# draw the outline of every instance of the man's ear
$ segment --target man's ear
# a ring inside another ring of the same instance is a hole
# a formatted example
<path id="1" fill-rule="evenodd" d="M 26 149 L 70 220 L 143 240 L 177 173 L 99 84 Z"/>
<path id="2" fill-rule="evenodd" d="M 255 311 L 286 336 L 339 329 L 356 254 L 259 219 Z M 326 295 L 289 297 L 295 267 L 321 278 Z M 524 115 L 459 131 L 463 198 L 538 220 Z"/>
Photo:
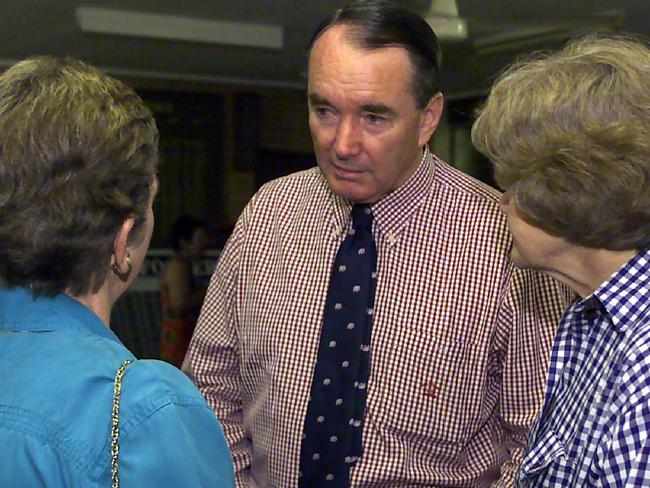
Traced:
<path id="1" fill-rule="evenodd" d="M 135 217 L 130 214 L 122 223 L 114 240 L 113 249 L 113 261 L 112 266 L 121 272 L 126 274 L 130 270 L 129 259 L 127 259 L 129 255 L 128 249 L 129 237 L 133 229 L 135 222 Z"/>
<path id="2" fill-rule="evenodd" d="M 438 126 L 442 115 L 444 104 L 444 99 L 441 92 L 436 92 L 431 98 L 424 109 L 422 110 L 420 122 L 418 146 L 423 146 L 429 141 Z"/>

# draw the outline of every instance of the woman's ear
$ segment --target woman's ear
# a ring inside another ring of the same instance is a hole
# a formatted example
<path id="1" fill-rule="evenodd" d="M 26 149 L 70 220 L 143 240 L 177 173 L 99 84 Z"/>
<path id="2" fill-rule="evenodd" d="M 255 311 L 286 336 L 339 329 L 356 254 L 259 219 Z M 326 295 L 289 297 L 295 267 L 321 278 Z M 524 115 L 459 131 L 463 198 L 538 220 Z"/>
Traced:
<path id="1" fill-rule="evenodd" d="M 131 270 L 131 262 L 128 249 L 129 237 L 133 229 L 135 222 L 135 217 L 130 214 L 122 223 L 115 237 L 113 247 L 113 252 L 111 268 L 116 275 L 125 282 Z"/>

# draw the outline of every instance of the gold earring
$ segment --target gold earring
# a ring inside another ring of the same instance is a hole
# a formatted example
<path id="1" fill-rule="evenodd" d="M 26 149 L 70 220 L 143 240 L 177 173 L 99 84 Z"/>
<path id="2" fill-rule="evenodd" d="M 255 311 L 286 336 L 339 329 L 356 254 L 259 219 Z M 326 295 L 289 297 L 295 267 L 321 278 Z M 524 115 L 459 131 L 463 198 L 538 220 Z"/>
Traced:
<path id="1" fill-rule="evenodd" d="M 111 269 L 116 276 L 123 282 L 127 281 L 132 269 L 132 262 L 130 256 L 128 253 L 125 259 L 127 265 L 127 269 L 125 272 L 121 271 L 116 261 L 111 265 Z"/>

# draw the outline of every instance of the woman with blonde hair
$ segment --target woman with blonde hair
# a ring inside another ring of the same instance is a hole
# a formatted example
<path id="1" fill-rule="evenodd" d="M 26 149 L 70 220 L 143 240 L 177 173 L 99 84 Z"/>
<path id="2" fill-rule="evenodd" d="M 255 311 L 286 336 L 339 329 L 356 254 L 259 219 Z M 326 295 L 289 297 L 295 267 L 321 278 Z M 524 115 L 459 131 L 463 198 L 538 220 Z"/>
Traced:
<path id="1" fill-rule="evenodd" d="M 180 371 L 161 361 L 137 361 L 108 327 L 112 304 L 131 286 L 141 267 L 153 229 L 152 202 L 156 192 L 157 145 L 158 133 L 151 113 L 130 87 L 79 61 L 37 56 L 15 64 L 0 76 L 0 273 L 4 280 L 0 295 L 0 443 L 4 448 L 0 463 L 0 487 L 102 487 L 123 485 L 130 487 L 176 487 L 233 486 L 231 459 L 219 425 L 199 392 Z"/>
<path id="2" fill-rule="evenodd" d="M 476 147 L 494 163 L 495 179 L 505 192 L 501 202 L 513 238 L 512 259 L 516 266 L 541 270 L 570 287 L 578 295 L 560 322 L 551 353 L 545 396 L 538 420 L 533 424 L 517 481 L 517 487 L 650 486 L 650 83 L 650 47 L 646 40 L 618 34 L 601 34 L 575 39 L 558 52 L 542 54 L 515 64 L 498 78 L 472 129 L 472 138 Z"/>

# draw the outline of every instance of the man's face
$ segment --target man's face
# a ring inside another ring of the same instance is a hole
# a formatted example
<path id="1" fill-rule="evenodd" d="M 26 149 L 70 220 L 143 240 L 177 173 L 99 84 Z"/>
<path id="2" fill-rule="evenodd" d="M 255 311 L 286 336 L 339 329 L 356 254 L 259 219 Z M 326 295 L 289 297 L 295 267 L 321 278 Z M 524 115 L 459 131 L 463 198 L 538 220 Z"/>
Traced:
<path id="1" fill-rule="evenodd" d="M 402 185 L 416 170 L 422 155 L 422 148 L 437 127 L 442 109 L 442 94 L 436 94 L 424 109 L 418 109 L 410 89 L 412 81 L 412 67 L 407 53 L 403 48 L 395 47 L 367 50 L 355 47 L 344 37 L 348 27 L 339 25 L 330 28 L 317 40 L 312 49 L 309 62 L 308 91 L 309 121 L 317 162 L 331 189 L 336 194 L 354 202 L 372 203 Z"/>

